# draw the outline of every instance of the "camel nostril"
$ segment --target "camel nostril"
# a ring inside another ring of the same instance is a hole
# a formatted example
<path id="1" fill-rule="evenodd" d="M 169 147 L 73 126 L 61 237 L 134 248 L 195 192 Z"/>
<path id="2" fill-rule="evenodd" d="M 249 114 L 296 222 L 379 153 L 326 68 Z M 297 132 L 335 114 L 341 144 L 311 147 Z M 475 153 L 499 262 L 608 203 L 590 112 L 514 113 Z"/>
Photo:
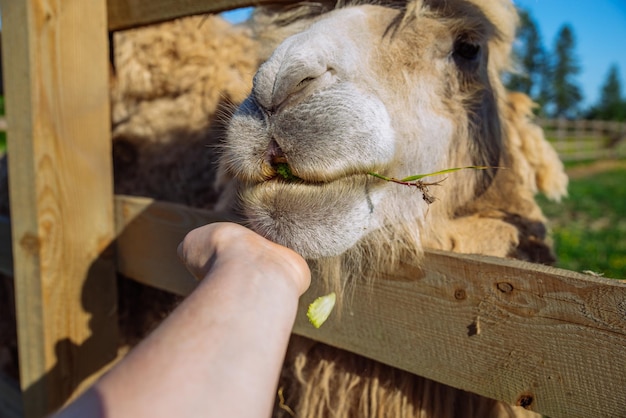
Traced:
<path id="1" fill-rule="evenodd" d="M 287 158 L 277 142 L 273 138 L 268 147 L 266 157 L 266 161 L 264 165 L 264 170 L 268 170 L 266 173 L 268 179 L 281 178 L 286 181 L 301 181 L 303 180 L 291 172 L 291 168 L 288 162 Z"/>
<path id="2" fill-rule="evenodd" d="M 287 159 L 283 151 L 275 140 L 273 138 L 268 147 L 266 156 L 268 161 L 270 165 L 274 167 L 279 164 L 283 164 L 287 163 Z"/>

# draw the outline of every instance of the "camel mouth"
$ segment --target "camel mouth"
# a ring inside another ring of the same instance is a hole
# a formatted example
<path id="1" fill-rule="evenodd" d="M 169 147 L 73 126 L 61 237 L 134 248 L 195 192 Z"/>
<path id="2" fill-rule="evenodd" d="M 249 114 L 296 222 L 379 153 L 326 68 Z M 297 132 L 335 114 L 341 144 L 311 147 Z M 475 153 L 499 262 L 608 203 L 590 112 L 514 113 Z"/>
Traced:
<path id="1" fill-rule="evenodd" d="M 304 180 L 293 173 L 286 159 L 282 159 L 271 166 L 275 169 L 276 175 L 272 177 L 286 182 L 304 182 Z"/>
<path id="2" fill-rule="evenodd" d="M 286 177 L 280 173 L 279 172 L 258 184 L 274 184 L 298 186 L 319 186 L 319 187 L 348 182 L 353 182 L 358 179 L 362 179 L 364 183 L 367 181 L 368 173 L 350 174 L 339 177 L 335 177 L 331 179 L 306 179 L 293 175 Z"/>
<path id="3" fill-rule="evenodd" d="M 372 182 L 372 178 L 369 170 L 364 170 L 359 172 L 343 173 L 340 175 L 328 176 L 330 175 L 320 175 L 316 173 L 316 177 L 312 178 L 310 174 L 305 177 L 301 177 L 293 172 L 289 164 L 285 162 L 276 164 L 272 164 L 271 173 L 265 173 L 265 179 L 258 184 L 270 184 L 300 186 L 316 186 L 320 187 L 325 186 L 338 185 L 348 183 L 361 183 L 366 184 Z"/>

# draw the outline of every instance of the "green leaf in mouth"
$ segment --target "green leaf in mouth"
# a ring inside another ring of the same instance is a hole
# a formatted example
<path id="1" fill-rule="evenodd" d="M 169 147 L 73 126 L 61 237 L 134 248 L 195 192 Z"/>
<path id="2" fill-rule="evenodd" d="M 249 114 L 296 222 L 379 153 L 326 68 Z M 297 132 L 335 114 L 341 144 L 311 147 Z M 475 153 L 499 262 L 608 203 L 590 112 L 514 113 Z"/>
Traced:
<path id="1" fill-rule="evenodd" d="M 280 176 L 285 180 L 288 181 L 296 181 L 301 180 L 300 178 L 294 175 L 291 171 L 290 166 L 286 163 L 278 163 L 275 167 L 276 173 Z"/>

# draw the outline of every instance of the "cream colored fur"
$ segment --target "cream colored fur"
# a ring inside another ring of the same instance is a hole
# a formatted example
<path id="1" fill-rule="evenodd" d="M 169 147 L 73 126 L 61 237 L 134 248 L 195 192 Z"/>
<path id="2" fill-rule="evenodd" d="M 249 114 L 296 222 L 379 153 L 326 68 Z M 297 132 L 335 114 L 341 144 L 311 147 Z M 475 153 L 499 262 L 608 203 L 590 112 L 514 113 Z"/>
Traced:
<path id="1" fill-rule="evenodd" d="M 235 105 L 242 102 L 251 89 L 253 76 L 263 58 L 259 54 L 259 43 L 253 39 L 251 28 L 234 26 L 217 16 L 206 15 L 174 20 L 156 25 L 113 33 L 113 64 L 111 90 L 113 129 L 112 128 L 116 193 L 141 195 L 203 207 L 212 208 L 216 194 L 212 186 L 214 175 L 215 146 L 221 135 L 222 127 Z"/>

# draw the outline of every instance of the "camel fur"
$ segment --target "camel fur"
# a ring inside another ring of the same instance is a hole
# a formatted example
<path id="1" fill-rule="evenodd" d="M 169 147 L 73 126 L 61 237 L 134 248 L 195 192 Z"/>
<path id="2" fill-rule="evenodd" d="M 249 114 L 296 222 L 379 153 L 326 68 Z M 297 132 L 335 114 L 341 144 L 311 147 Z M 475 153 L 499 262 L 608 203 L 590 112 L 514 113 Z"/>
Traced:
<path id="1" fill-rule="evenodd" d="M 215 146 L 221 136 L 223 126 L 234 106 L 243 100 L 251 88 L 253 75 L 260 63 L 258 42 L 253 39 L 250 28 L 232 26 L 219 16 L 203 15 L 174 20 L 157 25 L 118 32 L 113 35 L 113 65 L 111 88 L 113 149 L 116 193 L 148 196 L 198 207 L 211 208 L 216 198 L 213 182 L 215 162 Z"/>

